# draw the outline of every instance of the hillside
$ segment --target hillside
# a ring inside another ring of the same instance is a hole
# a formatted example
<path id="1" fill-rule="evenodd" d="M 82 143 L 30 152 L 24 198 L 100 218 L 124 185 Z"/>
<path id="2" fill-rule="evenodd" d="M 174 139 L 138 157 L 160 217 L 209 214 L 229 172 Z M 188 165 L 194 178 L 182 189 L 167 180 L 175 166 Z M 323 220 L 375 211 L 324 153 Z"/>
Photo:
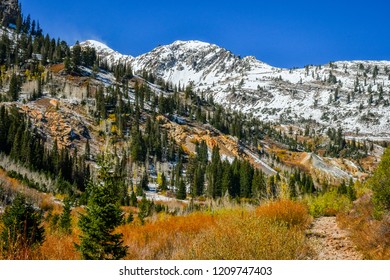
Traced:
<path id="1" fill-rule="evenodd" d="M 382 258 L 389 255 L 388 192 L 381 178 L 387 178 L 389 161 L 389 61 L 346 61 L 295 69 L 275 68 L 252 57 L 242 58 L 219 46 L 199 41 L 176 41 L 136 57 L 122 54 L 97 41 L 90 40 L 70 46 L 65 41 L 45 35 L 37 22 L 21 15 L 16 0 L 1 3 L 3 20 L 0 32 L 0 259 L 343 259 Z M 358 239 L 370 225 L 375 225 L 376 233 L 369 231 L 370 246 L 364 247 Z M 345 248 L 345 254 L 337 254 L 337 248 Z"/>

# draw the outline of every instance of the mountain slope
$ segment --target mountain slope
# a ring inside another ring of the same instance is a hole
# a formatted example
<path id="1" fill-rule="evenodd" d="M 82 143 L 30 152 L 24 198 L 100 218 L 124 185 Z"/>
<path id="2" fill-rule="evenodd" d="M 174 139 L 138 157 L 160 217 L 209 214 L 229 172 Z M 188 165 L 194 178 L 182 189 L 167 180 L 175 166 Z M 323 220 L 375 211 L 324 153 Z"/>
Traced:
<path id="1" fill-rule="evenodd" d="M 111 63 L 125 62 L 130 64 L 136 73 L 145 70 L 175 85 L 188 85 L 192 82 L 195 92 L 214 97 L 215 101 L 231 109 L 254 115 L 265 121 L 280 122 L 284 124 L 291 124 L 302 125 L 315 122 L 317 127 L 324 129 L 329 127 L 342 128 L 347 132 L 386 137 L 390 136 L 389 87 L 390 61 L 341 61 L 319 66 L 309 66 L 299 69 L 284 69 L 270 66 L 252 57 L 240 58 L 229 51 L 215 45 L 197 41 L 177 41 L 169 45 L 158 47 L 147 53 L 134 58 L 129 56 L 120 55 L 109 48 L 95 43 L 99 56 Z"/>

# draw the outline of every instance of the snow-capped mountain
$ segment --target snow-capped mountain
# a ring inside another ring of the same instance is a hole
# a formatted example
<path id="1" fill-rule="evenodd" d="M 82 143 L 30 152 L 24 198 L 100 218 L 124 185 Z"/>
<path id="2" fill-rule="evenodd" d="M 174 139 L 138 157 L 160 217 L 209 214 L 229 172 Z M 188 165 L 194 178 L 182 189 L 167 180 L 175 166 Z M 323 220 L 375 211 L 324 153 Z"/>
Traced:
<path id="1" fill-rule="evenodd" d="M 202 93 L 206 96 L 212 95 L 215 101 L 231 109 L 254 115 L 265 121 L 272 121 L 290 124 L 304 125 L 308 122 L 316 122 L 321 128 L 334 127 L 342 127 L 345 132 L 364 134 L 369 134 L 373 136 L 390 136 L 390 61 L 342 61 L 316 66 L 308 66 L 298 69 L 286 69 L 274 67 L 264 63 L 251 56 L 242 58 L 225 49 L 212 44 L 196 41 L 177 41 L 167 46 L 160 46 L 145 54 L 135 57 L 121 55 L 102 44 L 95 41 L 88 41 L 89 45 L 95 47 L 99 56 L 111 63 L 126 62 L 131 64 L 132 68 L 136 73 L 146 70 L 163 79 L 176 85 L 187 85 L 192 83 L 196 92 Z"/>
<path id="2" fill-rule="evenodd" d="M 126 64 L 130 63 L 133 58 L 132 56 L 128 55 L 124 55 L 110 48 L 106 45 L 102 43 L 95 40 L 88 40 L 81 43 L 80 44 L 81 47 L 90 47 L 95 49 L 98 56 L 101 58 L 110 66 L 114 64 L 123 63 L 127 63 Z"/>

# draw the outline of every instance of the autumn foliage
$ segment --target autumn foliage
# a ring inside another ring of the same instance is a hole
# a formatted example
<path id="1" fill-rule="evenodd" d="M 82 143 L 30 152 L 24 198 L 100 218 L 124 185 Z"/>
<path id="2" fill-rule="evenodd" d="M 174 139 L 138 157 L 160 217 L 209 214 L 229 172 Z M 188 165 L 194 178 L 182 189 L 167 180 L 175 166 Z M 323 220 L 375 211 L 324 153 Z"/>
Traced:
<path id="1" fill-rule="evenodd" d="M 117 232 L 123 234 L 124 245 L 128 246 L 128 252 L 126 259 L 164 260 L 183 259 L 308 259 L 312 255 L 304 231 L 310 220 L 307 210 L 301 203 L 285 200 L 280 201 L 271 202 L 255 208 L 247 206 L 237 206 L 227 209 L 219 209 L 214 211 L 196 212 L 182 216 L 174 216 L 163 213 L 156 215 L 143 226 L 136 218 L 132 223 L 119 226 Z M 79 242 L 78 237 L 80 232 L 77 226 L 78 212 L 83 209 L 72 209 L 73 233 L 69 235 L 50 229 L 49 222 L 45 223 L 46 238 L 39 250 L 28 256 L 29 259 L 70 260 L 81 259 L 80 255 L 74 248 L 74 243 Z"/>

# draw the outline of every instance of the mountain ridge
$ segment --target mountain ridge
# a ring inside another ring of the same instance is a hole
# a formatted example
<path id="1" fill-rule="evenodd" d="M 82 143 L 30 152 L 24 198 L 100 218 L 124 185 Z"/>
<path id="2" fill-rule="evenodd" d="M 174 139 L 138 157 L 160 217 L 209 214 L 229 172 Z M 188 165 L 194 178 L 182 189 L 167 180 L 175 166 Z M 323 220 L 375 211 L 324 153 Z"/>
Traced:
<path id="1" fill-rule="evenodd" d="M 339 61 L 317 66 L 309 65 L 303 68 L 288 69 L 275 67 L 258 60 L 253 56 L 240 57 L 225 49 L 216 45 L 195 40 L 185 41 L 178 40 L 171 44 L 157 47 L 149 52 L 135 57 L 122 55 L 110 49 L 98 48 L 97 53 L 102 60 L 107 60 L 109 64 L 126 63 L 130 65 L 135 73 L 141 73 L 145 70 L 174 85 L 187 86 L 191 84 L 197 94 L 213 98 L 216 102 L 230 109 L 253 115 L 265 121 L 277 122 L 298 125 L 314 122 L 318 125 L 322 131 L 328 127 L 341 128 L 347 133 L 362 134 L 374 136 L 390 136 L 390 114 L 388 109 L 390 97 L 390 62 L 370 60 Z"/>

